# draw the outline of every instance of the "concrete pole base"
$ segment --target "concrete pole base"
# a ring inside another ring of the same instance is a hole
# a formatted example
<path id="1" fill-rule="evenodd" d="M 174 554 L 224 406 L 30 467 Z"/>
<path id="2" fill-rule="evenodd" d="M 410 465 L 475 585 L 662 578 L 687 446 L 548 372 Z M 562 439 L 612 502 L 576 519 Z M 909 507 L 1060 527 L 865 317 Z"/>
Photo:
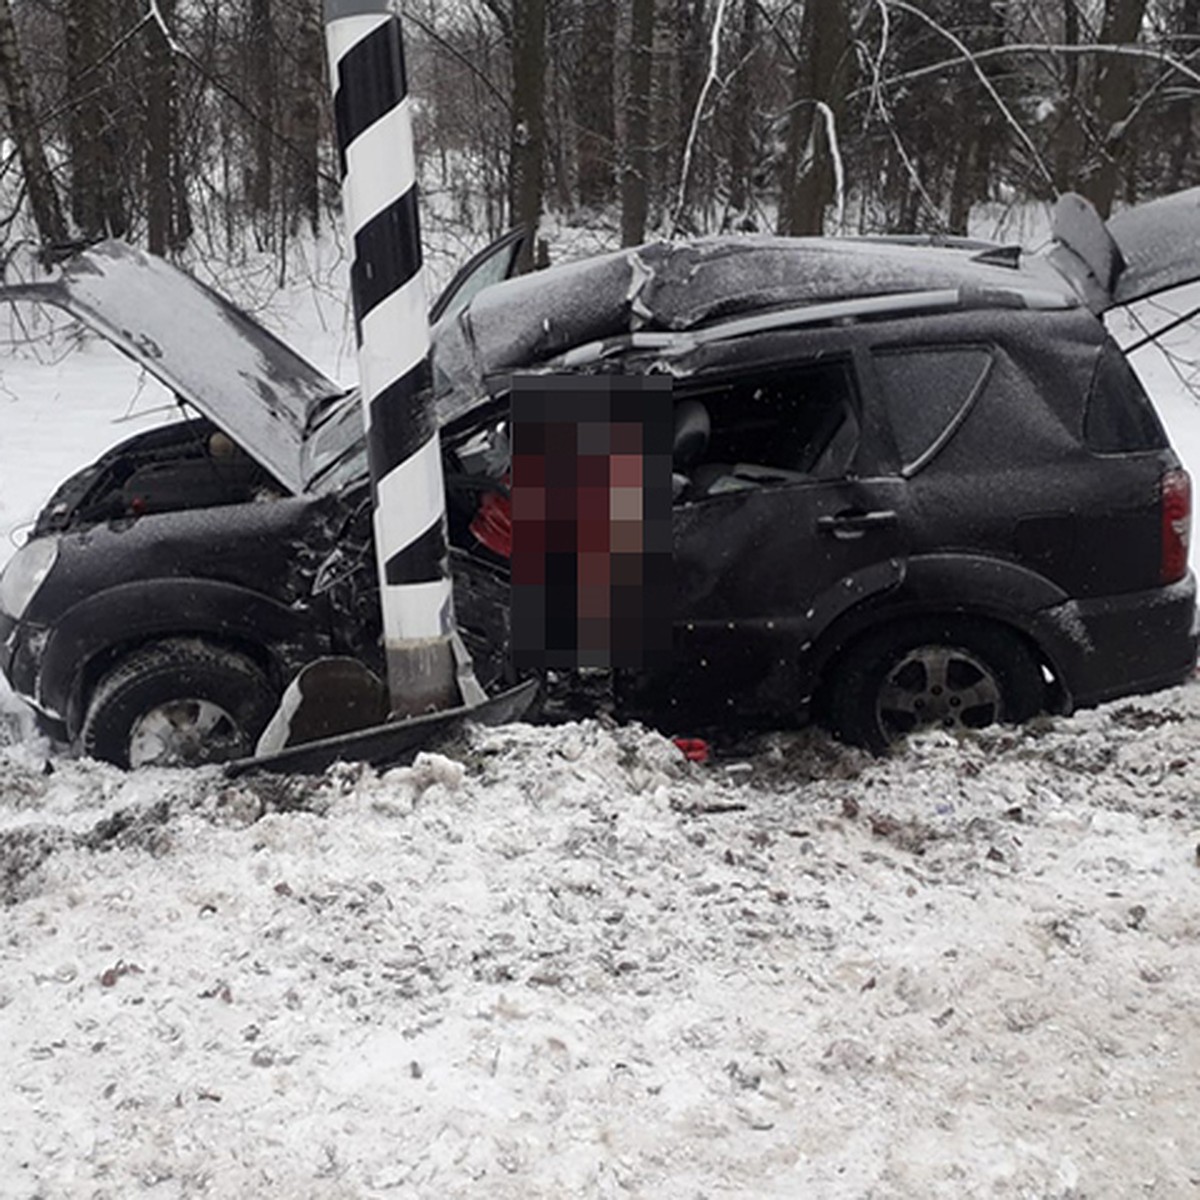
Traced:
<path id="1" fill-rule="evenodd" d="M 438 637 L 385 642 L 386 667 L 392 718 L 402 718 L 416 716 L 439 710 L 457 707 L 461 702 L 456 658 L 450 635 Z"/>

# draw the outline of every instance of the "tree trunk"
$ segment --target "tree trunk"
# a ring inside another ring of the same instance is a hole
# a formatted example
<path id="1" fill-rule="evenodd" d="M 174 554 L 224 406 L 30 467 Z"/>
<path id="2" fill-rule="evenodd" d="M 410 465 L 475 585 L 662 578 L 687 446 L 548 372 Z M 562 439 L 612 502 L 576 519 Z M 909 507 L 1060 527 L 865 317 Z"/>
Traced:
<path id="1" fill-rule="evenodd" d="M 1193 120 L 1194 98 L 1188 96 L 1170 102 L 1165 118 L 1170 140 L 1167 180 L 1165 191 L 1169 193 L 1182 189 L 1194 176 L 1188 174 L 1190 167 L 1194 172 L 1195 151 Z M 1178 23 L 1174 35 L 1179 44 L 1176 50 L 1177 56 L 1184 60 L 1200 43 L 1200 0 L 1183 0 L 1177 18 Z"/>
<path id="2" fill-rule="evenodd" d="M 176 192 L 181 185 L 176 166 L 177 111 L 176 78 L 174 57 L 166 36 L 155 21 L 146 28 L 147 90 L 146 152 L 147 244 L 151 253 L 162 256 L 181 247 L 181 233 Z M 158 0 L 158 10 L 167 26 L 171 29 L 175 14 L 175 0 Z"/>
<path id="3" fill-rule="evenodd" d="M 1083 100 L 1080 82 L 1080 61 L 1078 56 L 1069 53 L 1062 57 L 1063 81 L 1063 112 L 1054 141 L 1055 152 L 1054 171 L 1056 188 L 1061 192 L 1075 190 L 1081 154 L 1082 136 L 1079 115 Z M 1075 46 L 1080 42 L 1079 0 L 1062 0 L 1064 21 L 1064 45 Z"/>
<path id="4" fill-rule="evenodd" d="M 707 0 L 675 0 L 675 50 L 677 81 L 676 102 L 674 108 L 674 126 L 670 139 L 669 178 L 680 182 L 683 194 L 676 202 L 675 227 L 684 232 L 695 232 L 693 197 L 707 193 L 707 163 L 699 153 L 701 138 L 696 139 L 687 178 L 683 179 L 684 151 L 704 84 L 708 62 L 708 25 L 706 19 Z"/>
<path id="5" fill-rule="evenodd" d="M 613 85 L 614 45 L 616 10 L 614 0 L 584 0 L 581 25 L 581 50 L 575 88 L 575 111 L 577 127 L 578 198 L 581 205 L 594 208 L 606 203 L 612 196 L 615 131 Z"/>
<path id="6" fill-rule="evenodd" d="M 755 81 L 758 0 L 742 0 L 738 52 L 731 104 L 729 154 L 729 207 L 736 224 L 746 224 L 750 195 L 750 175 L 753 168 L 753 150 L 754 140 L 752 123 Z"/>
<path id="7" fill-rule="evenodd" d="M 990 102 L 985 103 L 982 88 L 972 80 L 972 86 L 959 94 L 961 99 L 949 128 L 958 127 L 953 139 L 957 144 L 952 171 L 947 223 L 950 234 L 967 235 L 971 210 L 975 202 L 986 197 L 988 190 L 988 166 L 990 144 L 993 133 L 993 110 Z M 973 33 L 970 47 L 977 50 L 993 48 L 1002 44 L 1005 36 L 1002 13 L 988 0 L 973 0 L 966 11 Z M 982 64 L 981 69 L 987 72 L 987 64 Z"/>
<path id="8" fill-rule="evenodd" d="M 631 24 L 628 92 L 625 103 L 625 151 L 621 174 L 621 240 L 623 246 L 635 246 L 645 240 L 649 192 L 648 182 L 649 164 L 650 100 L 653 54 L 654 0 L 631 0 Z"/>
<path id="9" fill-rule="evenodd" d="M 795 71 L 792 106 L 782 177 L 779 233 L 795 235 L 823 233 L 825 208 L 834 196 L 834 174 L 826 121 L 816 102 L 823 102 L 833 113 L 836 120 L 842 113 L 850 46 L 850 30 L 848 14 L 842 0 L 809 0 L 804 12 L 801 36 L 801 60 Z"/>
<path id="10" fill-rule="evenodd" d="M 517 269 L 526 272 L 532 267 L 537 225 L 541 214 L 543 188 L 545 132 L 543 105 L 545 54 L 546 0 L 513 0 L 513 113 L 509 207 L 512 224 L 528 226 L 531 235 L 525 244 Z"/>
<path id="11" fill-rule="evenodd" d="M 294 122 L 294 141 L 298 155 L 290 175 L 295 210 L 306 217 L 314 234 L 318 231 L 320 214 L 319 164 L 320 130 L 320 97 L 327 93 L 322 77 L 324 37 L 319 0 L 303 0 L 297 68 L 297 90 L 293 106 Z"/>
<path id="12" fill-rule="evenodd" d="M 1136 76 L 1135 60 L 1126 56 L 1108 56 L 1098 70 L 1095 92 L 1094 110 L 1098 134 L 1099 168 L 1083 181 L 1082 191 L 1092 202 L 1102 217 L 1109 217 L 1121 174 L 1121 161 L 1127 133 L 1124 122 L 1130 113 Z M 1148 0 L 1106 0 L 1100 39 L 1101 44 L 1122 44 L 1136 42 Z"/>
<path id="13" fill-rule="evenodd" d="M 272 132 L 275 114 L 276 81 L 272 7 L 271 0 L 249 0 L 247 47 L 250 91 L 253 97 L 254 114 L 251 137 L 252 163 L 247 190 L 249 207 L 256 217 L 270 217 L 273 191 L 273 157 Z"/>
<path id="14" fill-rule="evenodd" d="M 59 198 L 54 185 L 39 132 L 38 121 L 31 104 L 28 79 L 20 54 L 14 26 L 10 0 L 0 0 L 0 81 L 5 89 L 12 133 L 21 162 L 30 205 L 40 239 L 47 244 L 63 243 L 67 237 L 67 230 Z"/>
<path id="15" fill-rule="evenodd" d="M 107 14 L 103 0 L 69 0 L 66 12 L 65 41 L 67 68 L 67 101 L 69 105 L 67 134 L 71 168 L 70 205 L 74 223 L 84 238 L 95 241 L 106 233 L 103 199 L 106 190 L 103 135 L 104 115 L 102 84 L 96 65 L 102 52 L 101 37 Z M 91 98 L 85 102 L 82 97 L 89 92 Z"/>

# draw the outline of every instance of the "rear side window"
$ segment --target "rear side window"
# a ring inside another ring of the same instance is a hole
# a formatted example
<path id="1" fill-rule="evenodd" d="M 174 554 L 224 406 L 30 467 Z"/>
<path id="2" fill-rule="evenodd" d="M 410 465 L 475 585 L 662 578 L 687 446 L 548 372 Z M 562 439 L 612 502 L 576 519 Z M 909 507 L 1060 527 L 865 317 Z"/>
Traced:
<path id="1" fill-rule="evenodd" d="M 1114 342 L 1104 344 L 1098 357 L 1085 409 L 1083 431 L 1085 445 L 1092 451 L 1102 454 L 1125 453 L 1163 449 L 1168 445 L 1167 437 L 1148 397 L 1124 356 Z"/>
<path id="2" fill-rule="evenodd" d="M 712 429 L 704 460 L 732 463 L 755 463 L 784 470 L 825 476 L 830 465 L 837 474 L 845 462 L 827 463 L 839 432 L 858 433 L 853 410 L 853 380 L 849 362 L 798 363 L 786 369 L 740 378 L 711 391 L 687 393 L 707 403 Z"/>
<path id="3" fill-rule="evenodd" d="M 893 433 L 903 466 L 902 473 L 907 476 L 921 469 L 945 446 L 966 417 L 988 376 L 992 362 L 991 350 L 978 346 L 882 350 L 875 353 L 876 366 L 885 395 Z"/>
<path id="4" fill-rule="evenodd" d="M 785 368 L 677 389 L 676 422 L 673 469 L 678 479 L 677 499 L 689 501 L 749 488 L 842 478 L 850 471 L 858 448 L 857 389 L 849 360 L 826 360 L 791 364 Z"/>

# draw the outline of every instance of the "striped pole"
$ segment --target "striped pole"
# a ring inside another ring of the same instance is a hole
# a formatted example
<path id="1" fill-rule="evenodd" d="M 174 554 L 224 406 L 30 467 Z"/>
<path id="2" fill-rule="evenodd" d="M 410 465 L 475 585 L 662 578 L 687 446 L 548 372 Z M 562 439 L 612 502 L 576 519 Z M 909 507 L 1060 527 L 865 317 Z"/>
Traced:
<path id="1" fill-rule="evenodd" d="M 351 280 L 374 512 L 374 530 L 389 688 L 393 713 L 404 716 L 476 701 L 482 696 L 454 630 L 451 582 L 448 574 L 444 490 L 439 440 L 429 392 L 429 330 L 417 206 L 416 171 L 400 22 L 383 0 L 324 0 L 326 36 L 342 175 L 343 208 L 353 251 Z"/>

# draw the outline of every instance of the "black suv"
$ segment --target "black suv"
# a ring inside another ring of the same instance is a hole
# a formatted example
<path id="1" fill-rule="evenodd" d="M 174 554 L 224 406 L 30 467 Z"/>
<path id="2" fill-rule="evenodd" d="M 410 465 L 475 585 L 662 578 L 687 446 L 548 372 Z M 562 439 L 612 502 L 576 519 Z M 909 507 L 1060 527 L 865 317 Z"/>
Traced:
<path id="1" fill-rule="evenodd" d="M 665 667 L 615 679 L 621 709 L 679 731 L 707 723 L 825 719 L 842 737 L 879 749 L 921 725 L 969 728 L 1087 705 L 1184 680 L 1196 657 L 1195 583 L 1187 568 L 1191 487 L 1143 390 L 1099 318 L 1103 311 L 1200 276 L 1181 248 L 1200 244 L 1200 191 L 1136 207 L 1105 225 L 1077 196 L 1059 201 L 1052 245 L 1038 254 L 968 241 L 723 238 L 626 250 L 466 293 L 439 313 L 434 356 L 459 622 L 485 688 L 511 678 L 502 511 L 508 390 L 514 373 L 666 374 L 674 381 L 674 653 Z M 217 298 L 161 264 L 112 246 L 88 251 L 52 283 L 23 288 L 79 313 L 158 373 L 205 416 L 133 439 L 61 486 L 0 581 L 1 666 L 56 734 L 123 765 L 246 753 L 292 672 L 317 656 L 349 652 L 378 667 L 378 628 L 358 404 Z M 232 420 L 221 380 L 202 381 L 213 356 L 199 346 L 195 372 L 179 371 L 140 311 L 197 293 L 233 332 L 246 391 Z M 503 250 L 484 276 L 508 273 Z"/>

